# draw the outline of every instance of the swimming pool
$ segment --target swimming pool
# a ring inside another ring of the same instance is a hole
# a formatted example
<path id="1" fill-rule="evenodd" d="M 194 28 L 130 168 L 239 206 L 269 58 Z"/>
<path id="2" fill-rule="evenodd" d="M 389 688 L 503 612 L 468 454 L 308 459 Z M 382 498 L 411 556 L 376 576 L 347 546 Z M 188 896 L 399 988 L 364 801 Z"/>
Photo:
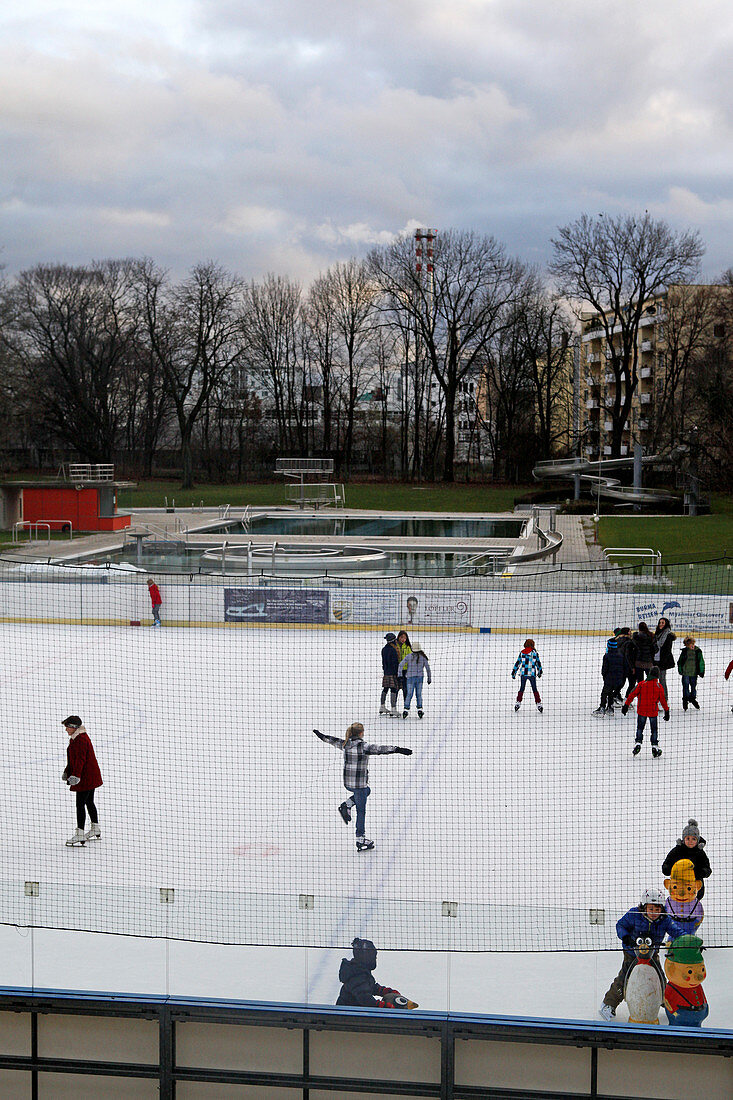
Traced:
<path id="1" fill-rule="evenodd" d="M 497 518 L 419 517 L 378 515 L 374 516 L 302 515 L 287 513 L 268 513 L 263 515 L 253 514 L 249 520 L 235 519 L 206 528 L 206 534 L 218 532 L 234 534 L 241 533 L 287 536 L 352 536 L 360 538 L 384 537 L 407 538 L 484 538 L 519 539 L 526 520 Z"/>

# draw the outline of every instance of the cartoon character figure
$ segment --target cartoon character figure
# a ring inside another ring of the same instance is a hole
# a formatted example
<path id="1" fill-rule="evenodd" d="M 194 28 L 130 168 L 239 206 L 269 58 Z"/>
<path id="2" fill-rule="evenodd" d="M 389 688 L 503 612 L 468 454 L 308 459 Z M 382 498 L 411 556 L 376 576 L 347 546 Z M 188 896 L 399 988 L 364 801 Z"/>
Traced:
<path id="1" fill-rule="evenodd" d="M 629 1012 L 629 1023 L 658 1024 L 658 1017 L 663 998 L 663 980 L 659 966 L 654 956 L 656 949 L 652 937 L 641 935 L 635 941 L 634 952 L 637 961 L 628 972 L 625 980 L 624 995 Z"/>
<path id="2" fill-rule="evenodd" d="M 709 1007 L 701 984 L 706 976 L 706 970 L 702 955 L 703 942 L 698 936 L 685 935 L 674 940 L 668 948 L 664 966 L 667 980 L 664 996 L 665 1009 L 670 1026 L 701 1027 L 709 1012 Z"/>
<path id="3" fill-rule="evenodd" d="M 698 894 L 702 886 L 702 881 L 697 879 L 693 862 L 688 859 L 682 859 L 675 862 L 671 869 L 670 876 L 664 880 L 664 885 L 670 894 L 664 906 L 667 912 L 683 929 L 685 933 L 691 935 L 696 932 L 704 917 L 704 910 Z"/>

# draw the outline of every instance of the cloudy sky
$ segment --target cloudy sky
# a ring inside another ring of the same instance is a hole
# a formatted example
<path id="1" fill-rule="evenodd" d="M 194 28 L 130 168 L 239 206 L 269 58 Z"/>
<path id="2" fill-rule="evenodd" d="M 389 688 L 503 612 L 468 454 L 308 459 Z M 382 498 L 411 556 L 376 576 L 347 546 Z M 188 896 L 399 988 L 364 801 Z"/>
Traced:
<path id="1" fill-rule="evenodd" d="M 85 262 L 92 258 L 147 254 L 179 275 L 199 260 L 214 258 L 249 278 L 272 271 L 307 281 L 320 270 L 416 225 L 469 228 L 493 234 L 523 259 L 545 263 L 554 229 L 582 213 L 648 210 L 680 227 L 698 227 L 708 246 L 704 274 L 711 278 L 733 263 L 733 7 L 728 0 L 609 0 L 204 0 L 17 0 L 0 8 L 0 261 L 9 275 L 40 261 Z"/>

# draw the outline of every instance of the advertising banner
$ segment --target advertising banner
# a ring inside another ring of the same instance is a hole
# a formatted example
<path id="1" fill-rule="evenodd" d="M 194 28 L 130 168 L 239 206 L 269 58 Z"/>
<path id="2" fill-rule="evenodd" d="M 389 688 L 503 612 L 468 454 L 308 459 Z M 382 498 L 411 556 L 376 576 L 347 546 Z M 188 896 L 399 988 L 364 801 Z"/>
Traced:
<path id="1" fill-rule="evenodd" d="M 471 626 L 471 595 L 466 593 L 459 594 L 442 591 L 431 592 L 422 588 L 418 593 L 405 592 L 401 594 L 402 610 L 400 618 L 405 628 L 420 625 L 443 626 Z"/>
<path id="2" fill-rule="evenodd" d="M 721 632 L 733 630 L 733 606 L 728 597 L 691 595 L 672 595 L 668 599 L 639 595 L 635 601 L 635 617 L 637 621 L 646 621 L 651 630 L 655 629 L 659 618 L 664 617 L 669 618 L 673 630 L 680 640 L 685 633 L 693 635 L 697 632 Z M 632 626 L 636 628 L 636 621 Z"/>
<path id="3" fill-rule="evenodd" d="M 254 623 L 259 622 L 282 623 L 326 623 L 330 622 L 329 609 L 329 594 L 327 590 L 297 588 L 224 588 L 224 622 Z"/>

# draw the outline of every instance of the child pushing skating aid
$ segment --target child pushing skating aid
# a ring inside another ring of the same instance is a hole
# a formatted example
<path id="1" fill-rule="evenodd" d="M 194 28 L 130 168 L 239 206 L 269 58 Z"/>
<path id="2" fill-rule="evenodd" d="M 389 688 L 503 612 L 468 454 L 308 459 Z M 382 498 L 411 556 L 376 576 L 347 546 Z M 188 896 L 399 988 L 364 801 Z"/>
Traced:
<path id="1" fill-rule="evenodd" d="M 350 795 L 337 809 L 346 824 L 351 823 L 351 809 L 356 807 L 356 845 L 358 852 L 374 849 L 374 842 L 365 836 L 365 824 L 366 802 L 371 791 L 368 785 L 368 760 L 370 755 L 385 754 L 393 754 L 412 755 L 411 749 L 396 746 L 365 743 L 363 739 L 364 729 L 362 723 L 352 723 L 347 729 L 345 739 L 325 735 L 316 729 L 312 730 L 320 740 L 342 750 L 344 754 L 343 782 Z"/>

